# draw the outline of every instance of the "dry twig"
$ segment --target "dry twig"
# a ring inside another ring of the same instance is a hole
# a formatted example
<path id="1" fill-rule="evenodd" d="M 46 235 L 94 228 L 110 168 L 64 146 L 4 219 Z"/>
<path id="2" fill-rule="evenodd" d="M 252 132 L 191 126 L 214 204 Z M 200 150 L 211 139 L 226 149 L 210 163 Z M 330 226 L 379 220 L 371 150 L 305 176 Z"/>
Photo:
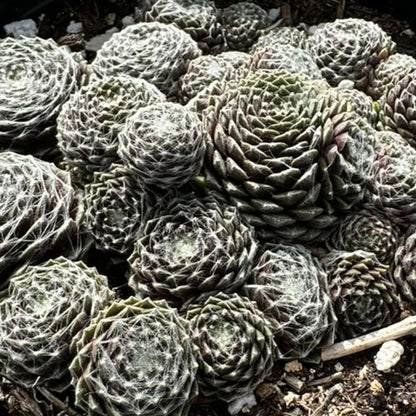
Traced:
<path id="1" fill-rule="evenodd" d="M 328 361 L 366 350 L 373 347 L 381 344 L 387 341 L 396 339 L 410 335 L 416 335 L 416 316 L 411 316 L 399 322 L 371 333 L 337 343 L 325 348 L 321 352 L 321 357 L 322 361 Z"/>

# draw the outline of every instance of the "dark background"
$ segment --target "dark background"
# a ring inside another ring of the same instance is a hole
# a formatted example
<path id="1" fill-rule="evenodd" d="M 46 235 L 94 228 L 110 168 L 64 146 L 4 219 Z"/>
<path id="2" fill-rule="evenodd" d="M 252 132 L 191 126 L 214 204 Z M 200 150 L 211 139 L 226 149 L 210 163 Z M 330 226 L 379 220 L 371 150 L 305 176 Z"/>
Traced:
<path id="1" fill-rule="evenodd" d="M 81 3 L 94 3 L 93 1 L 79 0 L 0 0 L 0 26 L 13 21 L 31 17 L 45 9 L 46 10 L 52 7 L 58 9 L 66 5 Z M 409 2 L 402 0 L 360 0 L 356 2 L 375 9 L 381 13 L 388 13 L 398 19 L 405 20 L 414 28 L 416 27 L 416 15 L 409 10 Z M 289 0 L 288 2 L 294 7 L 313 9 L 316 5 L 319 9 L 327 2 L 333 6 L 336 0 Z M 281 4 L 283 1 L 258 0 L 255 2 L 265 7 L 270 7 Z M 218 0 L 216 5 L 225 6 L 236 2 L 236 1 Z M 136 2 L 131 0 L 132 8 Z M 98 6 L 102 1 L 96 0 Z M 351 0 L 346 0 L 347 3 Z"/>

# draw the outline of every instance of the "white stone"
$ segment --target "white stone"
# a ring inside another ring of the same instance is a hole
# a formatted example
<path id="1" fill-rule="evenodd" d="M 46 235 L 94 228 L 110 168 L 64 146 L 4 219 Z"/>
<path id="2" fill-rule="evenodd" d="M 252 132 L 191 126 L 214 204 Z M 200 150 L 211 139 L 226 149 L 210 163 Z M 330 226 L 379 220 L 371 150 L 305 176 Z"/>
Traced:
<path id="1" fill-rule="evenodd" d="M 69 34 L 73 34 L 82 33 L 83 31 L 83 27 L 82 22 L 76 22 L 72 20 L 71 20 L 69 25 L 67 26 L 66 31 Z"/>
<path id="2" fill-rule="evenodd" d="M 33 19 L 23 19 L 23 20 L 12 22 L 3 26 L 5 31 L 6 35 L 11 35 L 16 38 L 25 37 L 29 37 L 33 38 L 37 36 L 38 30 L 36 23 Z"/>
<path id="3" fill-rule="evenodd" d="M 415 32 L 411 29 L 409 29 L 411 28 L 407 29 L 401 32 L 404 35 L 409 37 L 413 37 L 415 36 Z"/>
<path id="4" fill-rule="evenodd" d="M 374 363 L 378 371 L 389 372 L 399 361 L 404 352 L 404 348 L 398 341 L 393 340 L 383 343 L 376 355 L 374 359 Z"/>
<path id="5" fill-rule="evenodd" d="M 130 15 L 126 15 L 128 16 L 123 17 L 121 21 L 122 25 L 123 29 L 124 28 L 135 23 L 134 17 Z"/>
<path id="6" fill-rule="evenodd" d="M 345 79 L 341 81 L 340 82 L 337 86 L 337 88 L 346 89 L 354 89 L 354 81 Z"/>
<path id="7" fill-rule="evenodd" d="M 250 393 L 246 395 L 235 400 L 231 402 L 230 403 L 227 410 L 230 415 L 234 415 L 238 414 L 241 410 L 247 411 L 257 405 L 257 402 L 254 393 Z"/>
<path id="8" fill-rule="evenodd" d="M 113 26 L 116 20 L 116 13 L 112 12 L 110 13 L 108 13 L 105 17 L 105 21 L 109 26 Z"/>
<path id="9" fill-rule="evenodd" d="M 89 51 L 96 52 L 100 49 L 105 42 L 111 38 L 112 34 L 118 32 L 118 29 L 114 27 L 106 31 L 104 34 L 98 35 L 88 40 L 86 44 L 85 49 Z"/>
<path id="10" fill-rule="evenodd" d="M 294 361 L 287 362 L 284 367 L 284 370 L 287 372 L 300 372 L 303 368 L 302 363 L 297 360 L 292 360 Z"/>
<path id="11" fill-rule="evenodd" d="M 344 369 L 344 366 L 339 362 L 337 362 L 334 366 L 335 371 L 340 372 Z"/>
<path id="12" fill-rule="evenodd" d="M 269 10 L 268 14 L 271 21 L 273 22 L 277 21 L 280 16 L 281 12 L 280 13 L 280 8 L 273 8 Z"/>

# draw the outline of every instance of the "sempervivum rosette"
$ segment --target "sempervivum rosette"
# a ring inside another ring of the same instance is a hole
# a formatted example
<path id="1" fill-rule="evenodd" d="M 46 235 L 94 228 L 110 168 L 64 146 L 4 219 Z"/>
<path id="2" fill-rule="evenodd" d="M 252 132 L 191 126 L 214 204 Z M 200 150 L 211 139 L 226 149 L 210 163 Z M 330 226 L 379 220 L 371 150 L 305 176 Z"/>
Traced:
<path id="1" fill-rule="evenodd" d="M 120 132 L 118 153 L 127 171 L 140 184 L 165 189 L 179 188 L 187 183 L 200 172 L 203 162 L 208 134 L 199 118 L 194 112 L 177 103 L 163 102 L 141 108 L 127 120 L 124 129 Z"/>
<path id="2" fill-rule="evenodd" d="M 99 50 L 91 65 L 93 73 L 100 77 L 123 74 L 144 79 L 153 84 L 170 97 L 176 94 L 178 87 L 177 82 L 179 78 L 186 71 L 189 61 L 201 55 L 201 51 L 190 35 L 172 24 L 165 24 L 158 22 L 142 22 L 128 26 L 119 32 L 114 34 Z"/>
<path id="3" fill-rule="evenodd" d="M 275 345 L 268 321 L 255 304 L 247 298 L 234 294 L 229 295 L 220 293 L 207 299 L 204 304 L 189 310 L 186 317 L 190 322 L 192 337 L 199 350 L 198 356 L 198 380 L 200 391 L 204 396 L 212 396 L 228 402 L 234 400 L 251 392 L 270 374 L 274 363 L 275 353 Z"/>
<path id="4" fill-rule="evenodd" d="M 12 152 L 2 152 L 0 158 L 0 274 L 4 277 L 15 267 L 25 262 L 36 263 L 47 253 L 71 254 L 72 244 L 76 244 L 80 221 L 82 216 L 82 207 L 79 197 L 72 187 L 69 173 L 58 169 L 54 164 L 37 159 L 29 155 L 22 155 Z"/>
<path id="5" fill-rule="evenodd" d="M 261 48 L 257 48 L 255 52 L 253 52 L 253 61 L 252 70 L 265 69 L 274 69 L 296 74 L 302 75 L 311 79 L 321 79 L 322 77 L 320 70 L 315 61 L 309 53 L 303 49 L 287 44 L 282 44 Z"/>
<path id="6" fill-rule="evenodd" d="M 330 252 L 324 259 L 328 272 L 330 294 L 338 321 L 337 335 L 338 339 L 345 339 L 355 337 L 391 324 L 397 319 L 400 312 L 401 303 L 398 295 L 396 286 L 390 278 L 388 265 L 380 263 L 373 253 L 358 250 L 353 252 L 337 251 Z"/>
<path id="7" fill-rule="evenodd" d="M 380 120 L 382 127 L 386 130 L 393 131 L 399 134 L 407 140 L 416 149 L 416 70 L 399 79 L 395 85 L 389 89 L 385 95 L 380 100 Z"/>
<path id="8" fill-rule="evenodd" d="M 273 244 L 267 244 L 259 257 L 253 266 L 251 277 L 243 287 L 241 292 L 256 302 L 260 310 L 264 312 L 270 322 L 277 347 L 277 355 L 279 359 L 304 358 L 317 348 L 332 344 L 334 340 L 336 320 L 328 292 L 327 276 L 318 260 L 305 248 L 299 245 Z"/>
<path id="9" fill-rule="evenodd" d="M 261 231 L 269 231 L 277 237 L 301 241 L 323 238 L 327 228 L 335 222 L 337 210 L 348 210 L 360 201 L 363 195 L 363 185 L 366 181 L 371 164 L 371 147 L 368 142 L 368 130 L 364 122 L 350 111 L 348 103 L 319 93 L 326 90 L 328 83 L 276 71 L 258 71 L 215 97 L 210 108 L 202 113 L 211 138 L 208 142 L 204 175 L 207 187 L 225 194 L 244 216 Z"/>
<path id="10" fill-rule="evenodd" d="M 416 150 L 401 136 L 397 133 L 386 131 L 376 132 L 374 144 L 376 150 L 376 154 L 372 169 L 371 177 L 368 183 L 366 193 L 365 208 L 374 209 L 388 217 L 390 221 L 406 227 L 411 223 L 416 223 Z"/>
<path id="11" fill-rule="evenodd" d="M 157 0 L 152 6 L 145 16 L 145 20 L 149 22 L 156 21 L 167 24 L 172 23 L 190 35 L 195 40 L 202 51 L 206 53 L 214 53 L 224 49 L 225 45 L 220 23 L 218 21 L 216 8 L 214 2 L 209 0 Z"/>
<path id="12" fill-rule="evenodd" d="M 76 88 L 79 74 L 79 66 L 66 48 L 58 46 L 52 39 L 32 38 L 14 38 L 8 37 L 0 40 L 0 54 L 2 58 L 2 64 L 0 70 L 0 149 L 12 146 L 19 148 L 25 148 L 33 146 L 33 140 L 47 127 L 53 125 L 61 106 Z"/>
<path id="13" fill-rule="evenodd" d="M 348 214 L 340 223 L 331 236 L 328 244 L 331 249 L 350 251 L 362 250 L 374 253 L 379 261 L 385 264 L 390 265 L 399 240 L 400 228 L 389 220 L 389 219 L 378 213 L 363 209 L 357 212 Z"/>
<path id="14" fill-rule="evenodd" d="M 239 79 L 245 76 L 250 72 L 250 68 L 252 61 L 252 57 L 250 53 L 239 51 L 226 51 L 217 55 L 218 57 L 232 65 L 236 71 L 236 78 Z"/>
<path id="15" fill-rule="evenodd" d="M 370 81 L 366 92 L 375 100 L 382 98 L 398 81 L 406 75 L 416 70 L 416 59 L 410 55 L 399 53 L 394 53 L 383 60 L 376 66 L 370 78 Z"/>
<path id="16" fill-rule="evenodd" d="M 408 229 L 406 234 L 401 238 L 394 256 L 394 269 L 393 274 L 395 282 L 404 300 L 408 301 L 410 308 L 414 311 L 416 308 L 416 233 L 416 228 L 413 226 Z"/>
<path id="17" fill-rule="evenodd" d="M 214 81 L 230 80 L 237 74 L 233 66 L 229 61 L 222 59 L 220 55 L 203 55 L 190 62 L 186 73 L 180 78 L 181 96 L 183 101 L 188 101 L 195 96 Z"/>
<path id="18" fill-rule="evenodd" d="M 279 27 L 276 27 L 261 34 L 257 40 L 253 45 L 250 50 L 252 54 L 258 53 L 262 50 L 266 50 L 270 48 L 278 47 L 282 45 L 289 45 L 300 48 L 304 48 L 307 37 L 306 32 L 295 27 L 291 26 L 283 26 Z"/>
<path id="19" fill-rule="evenodd" d="M 117 153 L 119 132 L 123 128 L 127 118 L 140 108 L 144 106 L 165 100 L 165 96 L 153 85 L 142 79 L 118 75 L 105 77 L 101 79 L 95 79 L 72 95 L 62 108 L 57 120 L 57 133 L 58 145 L 70 170 L 73 177 L 82 183 L 90 182 L 95 171 L 106 171 L 111 164 L 119 159 Z"/>
<path id="20" fill-rule="evenodd" d="M 60 392 L 71 385 L 68 367 L 71 361 L 69 346 L 74 336 L 78 333 L 114 298 L 114 294 L 108 287 L 106 277 L 99 274 L 95 268 L 88 267 L 82 262 L 74 262 L 63 257 L 60 257 L 35 266 L 28 266 L 17 271 L 11 278 L 7 296 L 0 302 L 0 366 L 2 374 L 15 383 L 28 388 L 38 385 Z"/>
<path id="21" fill-rule="evenodd" d="M 208 297 L 221 291 L 229 293 L 234 291 L 244 283 L 248 277 L 257 246 L 252 229 L 244 223 L 234 207 L 219 204 L 213 198 L 197 199 L 193 194 L 170 198 L 151 214 L 139 233 L 133 252 L 129 259 L 130 269 L 129 285 L 139 294 L 157 298 L 166 298 L 176 304 L 187 303 Z"/>
<path id="22" fill-rule="evenodd" d="M 122 165 L 112 165 L 110 172 L 95 173 L 93 182 L 86 186 L 84 195 L 85 207 L 85 215 L 84 219 L 86 228 L 93 237 L 97 249 L 118 256 L 126 256 L 131 254 L 136 235 L 150 198 L 150 194 L 136 188 L 130 177 L 126 174 L 125 169 Z"/>
<path id="23" fill-rule="evenodd" d="M 192 84 L 191 94 L 196 94 L 186 103 L 186 107 L 200 115 L 207 107 L 214 102 L 213 98 L 217 95 L 221 95 L 230 84 L 234 84 L 249 74 L 252 63 L 252 56 L 246 52 L 236 51 L 226 51 L 214 57 L 216 62 L 220 64 L 221 68 L 220 70 L 208 68 L 208 74 L 200 75 L 197 79 L 192 73 L 187 72 L 184 76 L 184 78 L 188 76 L 188 73 L 190 78 L 187 82 L 195 80 Z M 187 90 L 185 92 L 185 84 L 182 84 L 182 98 L 186 100 Z M 232 72 L 228 72 L 229 64 L 231 64 L 233 68 Z M 226 69 L 226 76 L 218 76 Z M 195 89 L 199 89 L 198 93 Z M 215 80 L 212 78 L 218 78 Z"/>
<path id="24" fill-rule="evenodd" d="M 346 82 L 342 82 L 336 87 L 330 88 L 323 94 L 335 100 L 342 101 L 347 101 L 349 105 L 350 110 L 368 122 L 372 127 L 376 127 L 378 120 L 378 115 L 377 104 L 364 92 L 351 87 L 350 83 L 347 80 Z"/>
<path id="25" fill-rule="evenodd" d="M 321 69 L 322 74 L 332 86 L 336 86 L 343 80 L 347 79 L 354 82 L 354 87 L 363 90 L 367 89 L 369 79 L 375 67 L 382 59 L 386 59 L 389 55 L 395 52 L 396 45 L 385 31 L 377 23 L 358 18 L 345 18 L 321 24 L 308 39 L 307 47 Z"/>
<path id="26" fill-rule="evenodd" d="M 240 50 L 244 51 L 249 49 L 258 38 L 260 35 L 260 30 L 270 25 L 272 22 L 268 14 L 263 8 L 256 4 L 248 1 L 244 1 L 230 5 L 227 8 L 219 9 L 219 19 L 223 27 L 225 37 L 228 47 L 232 50 Z"/>
<path id="27" fill-rule="evenodd" d="M 198 394 L 198 388 L 196 378 L 197 364 L 194 345 L 191 340 L 187 321 L 180 317 L 176 309 L 170 307 L 162 300 L 153 302 L 149 298 L 141 300 L 131 297 L 126 300 L 114 302 L 101 312 L 93 321 L 70 345 L 75 356 L 69 368 L 73 377 L 76 404 L 84 410 L 88 416 L 108 416 L 125 415 L 148 416 L 186 416 L 192 399 Z"/>

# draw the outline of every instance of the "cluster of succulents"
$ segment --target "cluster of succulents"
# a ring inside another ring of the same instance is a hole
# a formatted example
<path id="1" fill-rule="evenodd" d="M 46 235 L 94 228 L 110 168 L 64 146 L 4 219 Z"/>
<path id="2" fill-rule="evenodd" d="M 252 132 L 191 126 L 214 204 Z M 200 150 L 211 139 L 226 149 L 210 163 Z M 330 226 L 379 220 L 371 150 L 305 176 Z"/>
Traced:
<path id="1" fill-rule="evenodd" d="M 416 60 L 396 51 L 395 43 L 379 25 L 358 18 L 337 19 L 314 28 L 279 26 L 269 11 L 248 0 L 221 8 L 208 0 L 151 0 L 135 22 L 112 35 L 86 65 L 50 39 L 0 39 L 0 55 L 6 57 L 0 73 L 0 155 L 0 275 L 0 375 L 25 388 L 44 386 L 52 390 L 71 390 L 77 407 L 89 415 L 186 416 L 197 395 L 229 402 L 251 393 L 287 359 L 308 359 L 336 341 L 354 337 L 396 322 L 405 307 L 416 311 L 416 115 Z M 52 146 L 53 159 L 37 151 L 43 146 Z M 47 132 L 55 141 L 42 143 Z"/>
<path id="2" fill-rule="evenodd" d="M 143 79 L 122 75 L 118 75 L 93 80 L 70 96 L 63 106 L 57 120 L 57 134 L 58 146 L 61 151 L 75 181 L 84 184 L 90 182 L 94 173 L 108 170 L 112 163 L 119 161 L 117 152 L 119 143 L 118 136 L 129 117 L 142 107 L 164 101 L 165 97 L 156 87 Z"/>

